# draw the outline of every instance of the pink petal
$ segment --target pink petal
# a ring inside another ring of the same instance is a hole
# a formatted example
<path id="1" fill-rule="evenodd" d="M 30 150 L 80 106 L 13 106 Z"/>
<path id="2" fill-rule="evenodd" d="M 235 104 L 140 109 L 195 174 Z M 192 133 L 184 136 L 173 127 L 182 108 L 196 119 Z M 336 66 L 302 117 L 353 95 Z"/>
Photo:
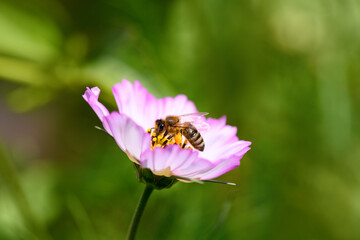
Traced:
<path id="1" fill-rule="evenodd" d="M 217 166 L 208 171 L 195 176 L 196 177 L 200 178 L 200 180 L 209 180 L 217 177 L 222 175 L 239 166 L 240 164 L 240 159 L 243 157 L 234 155 L 233 156 L 227 159 L 222 160 L 219 164 L 215 165 Z"/>
<path id="2" fill-rule="evenodd" d="M 240 160 L 243 156 L 250 148 L 247 146 L 251 144 L 252 143 L 244 141 L 241 141 L 236 152 L 232 155 L 224 158 L 218 159 L 216 163 L 212 162 L 213 166 L 213 167 L 206 169 L 203 170 L 205 171 L 197 172 L 193 171 L 193 174 L 188 175 L 189 178 L 193 178 L 203 180 L 207 180 L 215 178 L 222 175 L 227 172 L 239 166 L 240 164 Z"/>
<path id="3" fill-rule="evenodd" d="M 214 167 L 207 169 L 204 171 L 196 173 L 196 172 L 188 177 L 203 180 L 207 180 L 215 178 L 222 175 L 227 172 L 239 166 L 240 164 L 240 160 L 243 156 L 249 149 L 251 148 L 247 147 L 242 150 L 241 155 L 237 155 L 235 154 L 229 157 L 221 159 L 219 159 L 217 163 L 213 163 Z"/>
<path id="4" fill-rule="evenodd" d="M 171 173 L 171 175 L 183 177 L 187 177 L 200 172 L 208 170 L 214 167 L 215 165 L 208 161 L 204 159 L 198 158 L 198 152 L 187 149 L 182 149 L 177 145 L 168 145 L 163 149 L 158 147 L 153 150 L 149 149 L 144 152 L 141 156 L 140 165 L 144 168 L 148 168 L 152 170 L 155 174 L 160 174 L 164 171 L 168 169 Z"/>
<path id="5" fill-rule="evenodd" d="M 121 83 L 114 85 L 113 92 L 115 99 L 119 109 L 119 112 L 128 116 L 133 119 L 136 123 L 146 129 L 153 127 L 156 119 L 163 118 L 170 115 L 180 115 L 197 112 L 197 110 L 193 102 L 189 101 L 185 95 L 179 95 L 173 98 L 172 97 L 168 97 L 160 99 L 156 99 L 153 95 L 149 94 L 147 90 L 137 80 L 133 84 L 124 78 Z"/>
<path id="6" fill-rule="evenodd" d="M 205 150 L 199 153 L 200 157 L 210 160 L 211 162 L 215 162 L 219 159 L 235 154 L 242 149 L 238 146 L 242 144 L 236 136 L 237 128 L 232 126 L 226 125 L 226 116 L 219 119 L 208 118 L 207 123 L 211 126 L 208 130 L 204 132 L 200 132 L 204 140 L 205 144 Z M 244 145 L 248 144 L 249 142 L 243 144 Z"/>
<path id="7" fill-rule="evenodd" d="M 127 116 L 123 114 L 116 112 L 112 112 L 111 114 L 105 117 L 105 121 L 109 126 L 113 134 L 113 136 L 120 148 L 130 156 L 132 161 L 135 158 L 136 163 L 140 158 L 141 153 L 146 149 L 150 147 L 150 135 L 145 132 L 143 128 L 138 125 L 131 119 Z"/>
<path id="8" fill-rule="evenodd" d="M 147 90 L 137 80 L 133 84 L 124 78 L 121 83 L 115 84 L 113 87 L 113 92 L 116 102 L 118 106 L 119 112 L 126 115 L 132 119 L 139 125 L 145 129 L 153 127 L 157 114 L 157 99 L 153 95 L 149 94 Z"/>
<path id="9" fill-rule="evenodd" d="M 87 86 L 87 89 L 84 94 L 83 97 L 85 99 L 95 112 L 99 118 L 103 123 L 103 126 L 107 132 L 111 135 L 113 135 L 112 134 L 108 125 L 103 121 L 104 117 L 109 115 L 109 112 L 105 106 L 98 101 L 98 98 L 100 93 L 100 89 L 98 87 L 88 88 Z"/>
<path id="10" fill-rule="evenodd" d="M 185 114 L 198 112 L 196 108 L 194 103 L 188 99 L 185 95 L 179 95 L 173 98 L 171 97 L 161 98 L 163 99 L 158 99 L 158 112 L 157 117 L 160 118 L 165 118 L 166 116 L 173 115 L 181 115 Z"/>
<path id="11" fill-rule="evenodd" d="M 237 129 L 238 128 L 226 125 L 226 116 L 219 119 L 214 119 L 210 118 L 206 121 L 210 126 L 207 132 L 202 133 L 205 143 L 205 148 L 204 152 L 199 152 L 199 157 L 207 159 L 216 165 L 216 167 L 197 175 L 192 176 L 194 177 L 199 177 L 203 180 L 211 179 L 219 176 L 227 172 L 240 165 L 240 160 L 243 156 L 250 148 L 251 142 L 241 140 L 240 141 L 236 135 Z"/>

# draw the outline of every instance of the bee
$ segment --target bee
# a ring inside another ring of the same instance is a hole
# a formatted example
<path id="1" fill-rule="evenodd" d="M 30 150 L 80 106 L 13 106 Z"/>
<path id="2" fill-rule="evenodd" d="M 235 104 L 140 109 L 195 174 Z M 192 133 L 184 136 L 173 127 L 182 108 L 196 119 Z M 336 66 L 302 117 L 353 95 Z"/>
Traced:
<path id="1" fill-rule="evenodd" d="M 204 130 L 208 128 L 208 124 L 204 122 L 199 122 L 201 116 L 203 116 L 208 113 L 199 112 L 197 113 L 193 113 L 177 116 L 168 116 L 164 119 L 157 119 L 155 122 L 155 127 L 148 130 L 149 133 L 153 128 L 154 130 L 152 134 L 154 138 L 153 139 L 152 146 L 154 146 L 157 140 L 161 139 L 161 146 L 163 147 L 170 142 L 174 142 L 180 145 L 180 147 L 185 148 L 188 143 L 195 149 L 200 151 L 204 151 L 205 145 L 203 138 L 196 127 L 193 125 L 197 125 Z M 182 141 L 182 136 L 186 137 L 185 138 L 185 142 Z"/>

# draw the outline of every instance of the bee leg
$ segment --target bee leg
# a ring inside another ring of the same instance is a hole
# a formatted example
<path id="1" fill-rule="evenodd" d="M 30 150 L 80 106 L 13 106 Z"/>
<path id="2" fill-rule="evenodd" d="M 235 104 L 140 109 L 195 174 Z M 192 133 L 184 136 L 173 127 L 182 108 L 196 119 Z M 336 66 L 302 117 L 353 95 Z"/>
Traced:
<path id="1" fill-rule="evenodd" d="M 165 147 L 169 140 L 174 137 L 173 133 L 172 135 L 167 136 L 165 140 L 162 142 L 161 147 Z"/>
<path id="2" fill-rule="evenodd" d="M 183 148 L 183 150 L 188 143 L 188 141 L 186 139 L 183 144 L 182 143 L 181 148 Z"/>
<path id="3" fill-rule="evenodd" d="M 184 148 L 184 143 L 186 146 L 185 141 L 186 143 L 186 138 L 183 144 L 182 140 L 181 138 L 181 142 L 178 143 L 178 145 L 182 148 Z M 182 139 L 183 133 L 183 129 L 180 129 L 179 133 Z"/>

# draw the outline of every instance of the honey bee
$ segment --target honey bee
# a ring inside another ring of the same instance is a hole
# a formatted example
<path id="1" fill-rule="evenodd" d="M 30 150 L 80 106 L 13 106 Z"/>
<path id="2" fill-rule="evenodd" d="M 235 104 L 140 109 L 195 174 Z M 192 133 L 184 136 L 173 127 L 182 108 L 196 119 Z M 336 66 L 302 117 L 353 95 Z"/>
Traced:
<path id="1" fill-rule="evenodd" d="M 205 144 L 203 139 L 197 128 L 193 125 L 199 125 L 199 127 L 205 130 L 209 126 L 204 122 L 199 122 L 200 117 L 208 114 L 203 112 L 199 112 L 197 113 L 193 113 L 177 116 L 168 116 L 164 119 L 157 119 L 155 122 L 155 127 L 148 130 L 149 134 L 154 129 L 152 134 L 154 138 L 153 139 L 152 146 L 154 146 L 157 140 L 162 139 L 161 146 L 163 147 L 170 142 L 174 142 L 180 145 L 180 147 L 185 148 L 188 143 L 195 149 L 203 152 L 205 148 Z M 185 141 L 183 143 L 181 135 L 185 137 Z"/>

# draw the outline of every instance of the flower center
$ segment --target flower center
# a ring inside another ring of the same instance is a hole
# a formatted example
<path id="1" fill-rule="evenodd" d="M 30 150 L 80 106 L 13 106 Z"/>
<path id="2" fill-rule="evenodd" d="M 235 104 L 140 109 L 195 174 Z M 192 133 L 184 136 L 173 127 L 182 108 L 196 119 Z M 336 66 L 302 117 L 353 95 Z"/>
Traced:
<path id="1" fill-rule="evenodd" d="M 151 129 L 151 128 L 146 131 L 152 136 L 151 141 L 151 148 L 154 149 L 155 147 L 159 147 L 163 148 L 167 146 L 168 145 L 178 144 L 181 148 L 186 149 L 193 149 L 192 147 L 187 140 L 180 132 L 175 134 L 171 134 L 163 135 L 164 134 L 158 135 Z"/>

